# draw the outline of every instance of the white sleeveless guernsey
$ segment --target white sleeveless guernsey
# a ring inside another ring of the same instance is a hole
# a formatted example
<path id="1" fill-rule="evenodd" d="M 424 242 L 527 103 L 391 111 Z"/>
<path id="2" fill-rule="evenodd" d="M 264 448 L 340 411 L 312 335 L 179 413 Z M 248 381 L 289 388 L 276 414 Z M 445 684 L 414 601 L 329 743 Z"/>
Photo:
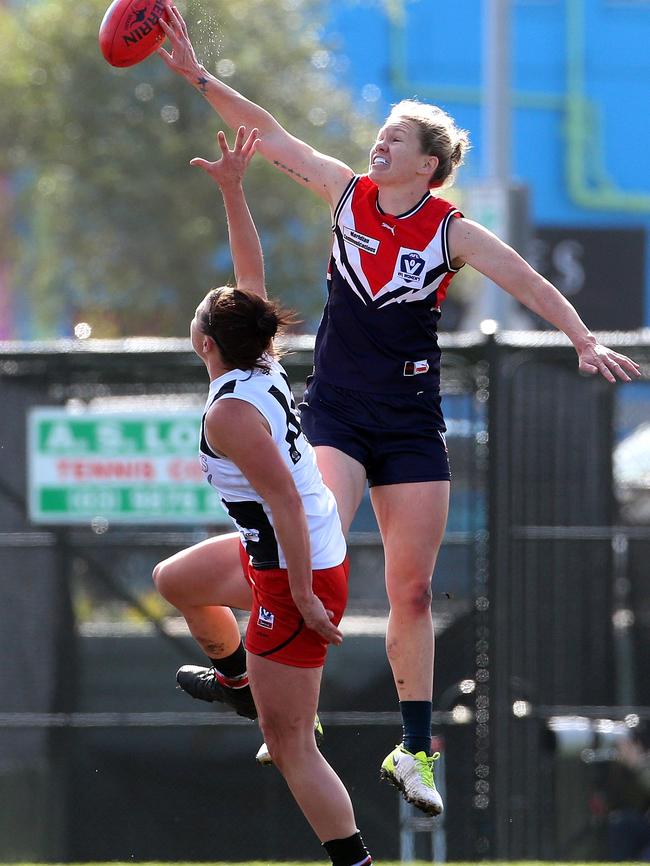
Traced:
<path id="1" fill-rule="evenodd" d="M 272 437 L 291 473 L 305 510 L 311 542 L 312 569 L 324 569 L 339 565 L 345 558 L 346 546 L 334 498 L 331 492 L 324 484 L 316 464 L 315 453 L 303 434 L 286 372 L 279 363 L 270 358 L 270 372 L 231 370 L 211 382 L 202 420 L 199 453 L 201 467 L 208 481 L 219 493 L 223 504 L 233 521 L 254 567 L 258 569 L 286 568 L 286 560 L 276 537 L 270 508 L 232 461 L 212 451 L 205 433 L 205 414 L 216 400 L 239 399 L 252 404 L 268 422 Z"/>

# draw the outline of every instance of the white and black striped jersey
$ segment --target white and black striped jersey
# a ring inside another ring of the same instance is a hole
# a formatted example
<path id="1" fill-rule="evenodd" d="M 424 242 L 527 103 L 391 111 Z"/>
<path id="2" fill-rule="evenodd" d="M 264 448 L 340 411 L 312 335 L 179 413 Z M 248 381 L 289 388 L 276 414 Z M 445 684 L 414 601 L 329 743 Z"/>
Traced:
<path id="1" fill-rule="evenodd" d="M 268 422 L 272 437 L 291 473 L 305 510 L 311 541 L 312 570 L 330 568 L 340 564 L 345 559 L 346 547 L 333 495 L 324 484 L 316 464 L 315 453 L 303 434 L 286 372 L 278 362 L 270 360 L 271 372 L 231 370 L 211 382 L 202 420 L 199 454 L 202 469 L 208 481 L 219 493 L 223 504 L 235 524 L 254 567 L 258 569 L 286 568 L 286 561 L 275 534 L 271 510 L 236 465 L 228 458 L 217 453 L 210 447 L 205 430 L 205 414 L 216 400 L 239 399 L 252 404 Z"/>

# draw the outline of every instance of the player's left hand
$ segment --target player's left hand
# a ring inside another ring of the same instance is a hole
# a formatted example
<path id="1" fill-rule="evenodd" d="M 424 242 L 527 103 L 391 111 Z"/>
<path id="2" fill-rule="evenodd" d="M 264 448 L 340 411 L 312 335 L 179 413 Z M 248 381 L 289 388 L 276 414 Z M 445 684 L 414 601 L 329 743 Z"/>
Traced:
<path id="1" fill-rule="evenodd" d="M 617 379 L 627 382 L 639 377 L 641 373 L 639 365 L 627 356 L 618 353 L 599 343 L 590 343 L 578 352 L 580 373 L 591 375 L 601 374 L 607 381 L 614 383 Z"/>
<path id="2" fill-rule="evenodd" d="M 260 140 L 259 130 L 253 128 L 247 137 L 245 127 L 239 126 L 232 151 L 230 148 L 223 130 L 218 132 L 217 139 L 223 157 L 217 161 L 211 162 L 202 158 L 194 158 L 190 161 L 190 165 L 201 168 L 222 188 L 229 184 L 240 185 L 244 175 Z"/>
<path id="3" fill-rule="evenodd" d="M 320 635 L 328 643 L 336 645 L 341 645 L 343 638 L 342 632 L 332 621 L 334 615 L 331 610 L 326 610 L 320 599 L 313 594 L 307 598 L 299 601 L 294 599 L 300 613 L 304 620 L 306 626 Z"/>

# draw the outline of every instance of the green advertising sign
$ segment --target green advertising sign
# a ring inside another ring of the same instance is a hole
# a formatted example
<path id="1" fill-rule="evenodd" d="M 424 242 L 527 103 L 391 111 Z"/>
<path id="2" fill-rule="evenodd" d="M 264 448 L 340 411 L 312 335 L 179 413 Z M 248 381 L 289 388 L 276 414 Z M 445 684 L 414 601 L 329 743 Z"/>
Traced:
<path id="1" fill-rule="evenodd" d="M 217 493 L 205 480 L 198 460 L 198 441 L 201 418 L 200 411 L 130 412 L 126 413 L 88 412 L 77 414 L 61 409 L 37 408 L 30 411 L 28 429 L 28 484 L 31 520 L 36 523 L 109 525 L 113 523 L 132 524 L 229 523 Z"/>

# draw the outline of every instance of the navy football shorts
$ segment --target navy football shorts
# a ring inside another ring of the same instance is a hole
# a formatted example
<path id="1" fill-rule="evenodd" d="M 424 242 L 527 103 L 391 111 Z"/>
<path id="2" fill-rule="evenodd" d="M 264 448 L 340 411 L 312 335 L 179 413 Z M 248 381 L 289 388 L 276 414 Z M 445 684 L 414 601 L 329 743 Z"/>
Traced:
<path id="1" fill-rule="evenodd" d="M 349 455 L 364 466 L 369 486 L 444 480 L 450 480 L 450 469 L 444 433 L 445 429 L 439 393 L 430 390 L 406 395 L 382 395 L 356 391 L 328 384 L 309 376 L 303 401 L 300 405 L 301 421 L 304 432 L 312 446 L 331 446 Z"/>

